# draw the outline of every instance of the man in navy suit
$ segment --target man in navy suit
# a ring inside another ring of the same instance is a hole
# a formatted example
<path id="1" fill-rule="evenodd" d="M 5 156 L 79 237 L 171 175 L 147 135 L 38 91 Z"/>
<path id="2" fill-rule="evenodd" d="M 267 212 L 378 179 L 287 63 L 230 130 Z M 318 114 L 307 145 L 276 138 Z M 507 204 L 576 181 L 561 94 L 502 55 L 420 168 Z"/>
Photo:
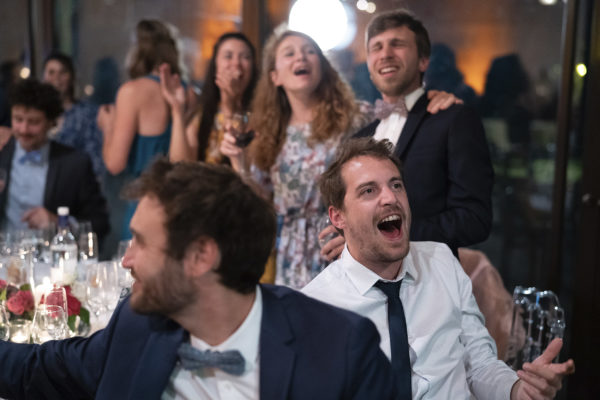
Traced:
<path id="1" fill-rule="evenodd" d="M 0 166 L 7 174 L 0 190 L 0 224 L 3 230 L 29 229 L 44 229 L 52 222 L 57 222 L 56 210 L 60 206 L 68 206 L 71 216 L 77 219 L 90 221 L 95 232 L 102 238 L 109 230 L 106 203 L 94 174 L 91 162 L 87 155 L 72 148 L 48 139 L 49 132 L 62 112 L 62 104 L 59 93 L 50 85 L 42 83 L 34 79 L 27 79 L 14 84 L 10 97 L 13 136 L 0 151 Z"/>
<path id="2" fill-rule="evenodd" d="M 410 235 L 413 241 L 434 241 L 446 243 L 456 256 L 458 247 L 471 245 L 485 240 L 489 235 L 492 220 L 491 193 L 493 182 L 493 172 L 482 124 L 476 112 L 462 105 L 454 105 L 435 114 L 427 112 L 428 99 L 422 87 L 422 79 L 428 65 L 431 46 L 427 32 L 421 22 L 405 10 L 397 10 L 377 15 L 367 27 L 367 63 L 372 81 L 382 94 L 383 100 L 376 103 L 376 120 L 355 135 L 359 137 L 372 136 L 379 140 L 387 139 L 395 145 L 394 154 L 402 160 L 404 167 L 404 177 L 413 219 Z"/>
<path id="3" fill-rule="evenodd" d="M 123 260 L 124 267 L 130 269 L 135 279 L 130 297 L 119 305 L 107 327 L 90 337 L 48 342 L 42 345 L 22 345 L 0 342 L 0 396 L 10 398 L 180 399 L 184 398 L 237 399 L 394 399 L 394 385 L 389 362 L 379 348 L 379 338 L 375 326 L 367 319 L 309 298 L 288 288 L 258 285 L 274 241 L 276 225 L 273 209 L 228 167 L 196 163 L 171 164 L 160 159 L 128 189 L 130 197 L 140 202 L 130 224 L 134 239 Z"/>

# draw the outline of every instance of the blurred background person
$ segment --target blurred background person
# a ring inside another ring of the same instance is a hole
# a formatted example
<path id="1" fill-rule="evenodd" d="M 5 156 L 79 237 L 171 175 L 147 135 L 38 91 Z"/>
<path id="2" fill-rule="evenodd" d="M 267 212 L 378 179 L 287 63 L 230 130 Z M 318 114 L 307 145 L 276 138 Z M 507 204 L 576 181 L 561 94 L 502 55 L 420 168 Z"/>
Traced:
<path id="1" fill-rule="evenodd" d="M 125 204 L 119 195 L 122 186 L 140 175 L 153 159 L 168 153 L 171 134 L 171 119 L 169 106 L 162 96 L 159 77 L 159 66 L 166 62 L 174 73 L 182 76 L 182 66 L 173 28 L 158 20 L 141 20 L 136 26 L 136 41 L 130 50 L 128 58 L 128 72 L 131 79 L 119 88 L 115 105 L 103 105 L 98 112 L 98 123 L 104 135 L 103 149 L 102 153 L 106 168 L 115 178 L 107 180 L 106 191 L 111 213 L 111 223 L 114 232 L 120 232 L 119 237 L 112 237 L 106 247 L 114 251 L 117 240 L 130 239 L 129 222 L 137 204 L 130 202 Z"/>
<path id="2" fill-rule="evenodd" d="M 9 60 L 0 64 L 0 150 L 10 138 L 12 134 L 10 127 L 11 125 L 11 113 L 8 96 L 12 85 L 20 79 L 19 72 L 21 65 L 18 61 Z"/>
<path id="3" fill-rule="evenodd" d="M 117 92 L 120 85 L 120 78 L 118 65 L 114 58 L 110 57 L 103 57 L 96 61 L 94 65 L 93 76 L 92 80 L 94 90 L 89 99 L 90 102 L 97 105 L 110 104 L 115 102 Z"/>
<path id="4" fill-rule="evenodd" d="M 508 128 L 508 139 L 514 151 L 521 151 L 528 160 L 531 141 L 531 123 L 533 116 L 532 107 L 533 99 L 530 80 L 518 54 L 508 54 L 494 59 L 486 76 L 485 91 L 481 100 L 480 111 L 483 118 L 498 118 L 504 120 Z"/>
<path id="5" fill-rule="evenodd" d="M 173 120 L 172 134 L 169 154 L 171 161 L 188 160 L 198 160 L 213 163 L 229 163 L 228 158 L 222 155 L 219 148 L 225 131 L 226 120 L 237 113 L 242 114 L 248 111 L 258 76 L 256 62 L 255 49 L 243 33 L 232 32 L 221 35 L 214 45 L 198 106 L 193 112 L 186 126 L 185 121 L 185 101 L 184 90 L 178 75 L 173 73 L 167 64 L 161 67 L 161 79 L 164 97 L 170 106 Z"/>
<path id="6" fill-rule="evenodd" d="M 455 55 L 453 50 L 445 44 L 441 43 L 436 43 L 431 46 L 431 52 L 429 58 L 429 64 L 423 78 L 427 90 L 440 90 L 448 92 L 463 100 L 464 104 L 470 106 L 476 106 L 478 98 L 473 88 L 465 83 L 463 75 L 457 68 Z"/>
<path id="7" fill-rule="evenodd" d="M 64 112 L 57 120 L 57 126 L 49 133 L 58 142 L 68 145 L 84 152 L 90 157 L 96 176 L 100 178 L 104 173 L 104 164 L 102 158 L 102 133 L 99 129 L 96 122 L 98 107 L 86 101 L 80 101 L 75 98 L 75 88 L 76 76 L 72 58 L 56 50 L 46 57 L 43 69 L 43 81 L 52 85 L 60 94 Z"/>

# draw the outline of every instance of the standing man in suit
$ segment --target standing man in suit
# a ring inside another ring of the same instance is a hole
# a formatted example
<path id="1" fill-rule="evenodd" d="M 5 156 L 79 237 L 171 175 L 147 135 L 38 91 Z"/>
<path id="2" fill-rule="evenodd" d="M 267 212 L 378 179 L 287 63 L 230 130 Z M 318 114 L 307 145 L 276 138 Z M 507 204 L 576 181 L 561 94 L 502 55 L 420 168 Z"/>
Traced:
<path id="1" fill-rule="evenodd" d="M 273 244 L 276 228 L 275 214 L 270 204 L 251 189 L 229 167 L 199 163 L 180 163 L 173 165 L 160 159 L 129 188 L 129 196 L 140 201 L 130 225 L 134 239 L 123 260 L 124 267 L 130 269 L 135 280 L 130 297 L 119 305 L 107 327 L 89 338 L 77 338 L 37 345 L 18 345 L 0 341 L 0 396 L 9 398 L 184 399 L 395 399 L 391 369 L 388 361 L 379 348 L 379 337 L 373 324 L 367 319 L 309 298 L 288 288 L 257 285 Z"/>
<path id="2" fill-rule="evenodd" d="M 366 35 L 368 67 L 372 81 L 382 94 L 383 101 L 378 101 L 375 106 L 377 119 L 358 133 L 357 137 L 372 136 L 378 140 L 387 139 L 395 145 L 394 154 L 402 160 L 404 166 L 405 182 L 413 217 L 410 235 L 412 240 L 421 241 L 426 240 L 446 243 L 456 256 L 458 247 L 471 245 L 485 240 L 490 232 L 492 220 L 491 195 L 493 183 L 493 172 L 482 124 L 477 114 L 466 106 L 456 104 L 435 114 L 426 111 L 428 100 L 422 85 L 423 76 L 428 66 L 431 47 L 427 31 L 419 20 L 404 9 L 379 14 L 368 25 Z"/>
<path id="3" fill-rule="evenodd" d="M 6 180 L 0 194 L 0 223 L 3 230 L 30 228 L 36 229 L 45 228 L 51 223 L 57 221 L 56 209 L 60 206 L 69 206 L 70 215 L 79 220 L 89 220 L 95 232 L 101 237 L 108 232 L 108 217 L 105 200 L 102 195 L 88 156 L 72 148 L 49 140 L 48 133 L 62 112 L 62 104 L 59 94 L 52 86 L 33 79 L 27 79 L 16 83 L 11 91 L 10 98 L 13 138 L 0 150 L 0 167 L 6 171 Z"/>

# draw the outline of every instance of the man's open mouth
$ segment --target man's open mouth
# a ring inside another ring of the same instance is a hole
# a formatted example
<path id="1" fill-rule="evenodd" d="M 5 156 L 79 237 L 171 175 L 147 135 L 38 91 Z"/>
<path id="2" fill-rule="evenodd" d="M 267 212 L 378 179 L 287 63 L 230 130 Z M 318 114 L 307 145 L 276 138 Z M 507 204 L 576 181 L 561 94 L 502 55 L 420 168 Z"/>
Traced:
<path id="1" fill-rule="evenodd" d="M 382 234 L 387 238 L 394 239 L 398 238 L 402 236 L 402 219 L 399 214 L 395 214 L 386 217 L 381 220 L 377 225 L 377 227 Z"/>

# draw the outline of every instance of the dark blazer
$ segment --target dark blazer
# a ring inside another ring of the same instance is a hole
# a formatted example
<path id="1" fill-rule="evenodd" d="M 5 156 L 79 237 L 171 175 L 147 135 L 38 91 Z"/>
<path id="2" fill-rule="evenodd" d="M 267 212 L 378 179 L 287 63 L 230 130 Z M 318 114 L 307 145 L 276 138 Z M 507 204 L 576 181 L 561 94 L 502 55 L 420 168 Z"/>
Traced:
<path id="1" fill-rule="evenodd" d="M 492 220 L 491 196 L 494 176 L 487 143 L 480 118 L 475 111 L 462 105 L 454 105 L 435 114 L 427 113 L 426 108 L 428 103 L 427 96 L 423 95 L 410 111 L 407 120 L 395 149 L 395 154 L 403 161 L 403 174 L 412 216 L 410 239 L 414 241 L 434 241 L 446 243 L 456 256 L 458 247 L 468 246 L 485 240 L 490 233 Z M 356 134 L 355 137 L 373 136 L 380 121 L 376 120 Z"/>
<path id="2" fill-rule="evenodd" d="M 108 216 L 106 202 L 102 194 L 94 173 L 90 159 L 87 155 L 71 147 L 63 145 L 57 142 L 50 141 L 49 162 L 45 188 L 43 206 L 51 212 L 56 213 L 59 206 L 67 206 L 72 216 L 79 220 L 90 220 L 94 231 L 101 239 L 109 230 Z M 4 220 L 8 189 L 10 185 L 10 172 L 15 149 L 15 139 L 11 138 L 0 152 L 0 167 L 5 168 L 7 172 L 6 188 L 0 195 L 0 223 Z"/>
<path id="3" fill-rule="evenodd" d="M 379 336 L 372 322 L 351 312 L 332 307 L 287 288 L 262 285 L 263 309 L 259 346 L 260 368 L 259 387 L 261 399 L 387 399 L 394 398 L 393 376 L 389 362 L 379 347 Z M 158 317 L 142 316 L 131 311 L 128 299 L 118 307 L 107 327 L 88 338 L 77 338 L 37 345 L 20 345 L 0 341 L 0 396 L 9 398 L 62 399 L 160 399 L 177 361 L 176 351 L 181 343 L 189 337 L 188 333 L 173 321 Z"/>

